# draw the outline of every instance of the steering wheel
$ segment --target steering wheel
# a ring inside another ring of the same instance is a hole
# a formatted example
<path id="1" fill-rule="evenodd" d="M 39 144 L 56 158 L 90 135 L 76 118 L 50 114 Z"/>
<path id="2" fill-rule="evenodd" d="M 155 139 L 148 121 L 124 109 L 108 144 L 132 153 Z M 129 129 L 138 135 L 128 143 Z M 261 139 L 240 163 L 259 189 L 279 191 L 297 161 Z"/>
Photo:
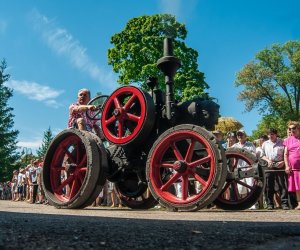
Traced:
<path id="1" fill-rule="evenodd" d="M 102 115 L 103 107 L 106 101 L 109 96 L 107 95 L 99 95 L 90 100 L 87 105 L 95 105 L 96 107 L 95 111 L 89 111 L 91 110 L 86 111 L 86 114 L 89 119 L 96 120 L 100 120 Z"/>

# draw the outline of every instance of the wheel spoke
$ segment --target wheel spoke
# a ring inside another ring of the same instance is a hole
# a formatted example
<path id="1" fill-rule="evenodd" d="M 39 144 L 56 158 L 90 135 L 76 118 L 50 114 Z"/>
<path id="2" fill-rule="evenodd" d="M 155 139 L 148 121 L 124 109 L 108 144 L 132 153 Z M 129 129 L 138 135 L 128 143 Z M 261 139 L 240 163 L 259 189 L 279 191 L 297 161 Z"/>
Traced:
<path id="1" fill-rule="evenodd" d="M 254 187 L 249 185 L 246 183 L 239 180 L 236 180 L 237 183 L 241 185 L 246 187 L 247 188 L 251 190 L 254 190 Z"/>
<path id="2" fill-rule="evenodd" d="M 105 124 L 108 125 L 116 121 L 116 117 L 114 116 L 110 117 L 109 119 L 105 120 Z"/>
<path id="3" fill-rule="evenodd" d="M 137 96 L 133 94 L 130 98 L 126 103 L 124 106 L 124 110 L 127 111 L 128 111 L 131 106 L 132 105 L 134 101 Z"/>
<path id="4" fill-rule="evenodd" d="M 194 150 L 195 142 L 197 142 L 193 140 L 189 145 L 185 158 L 186 163 L 187 162 L 191 162 Z"/>
<path id="5" fill-rule="evenodd" d="M 179 160 L 183 160 L 183 158 L 180 152 L 175 143 L 174 141 L 171 145 L 171 149 L 172 148 L 175 155 L 178 161 Z"/>
<path id="6" fill-rule="evenodd" d="M 192 173 L 192 175 L 196 180 L 200 182 L 202 186 L 206 187 L 208 184 L 204 179 L 197 174 L 196 173 Z"/>
<path id="7" fill-rule="evenodd" d="M 239 200 L 240 196 L 238 189 L 237 184 L 236 182 L 232 182 L 231 185 L 234 191 L 235 197 L 236 197 L 236 201 Z"/>
<path id="8" fill-rule="evenodd" d="M 95 112 L 92 117 L 93 119 L 99 115 L 102 111 L 103 110 L 98 110 L 100 111 Z"/>
<path id="9" fill-rule="evenodd" d="M 184 175 L 183 177 L 182 175 L 182 199 L 185 200 L 188 198 L 188 185 L 189 181 L 188 180 L 188 175 Z"/>
<path id="10" fill-rule="evenodd" d="M 72 184 L 72 187 L 71 188 L 69 197 L 70 199 L 74 197 L 76 194 L 79 188 L 78 182 L 77 178 L 74 178 L 74 180 Z"/>
<path id="11" fill-rule="evenodd" d="M 163 187 L 159 188 L 163 191 L 167 191 L 168 188 L 176 181 L 180 178 L 181 174 L 177 172 L 178 173 L 174 174 L 164 185 L 161 186 Z"/>
<path id="12" fill-rule="evenodd" d="M 188 164 L 189 167 L 194 167 L 199 166 L 205 163 L 210 161 L 212 157 L 210 156 L 211 155 L 207 156 L 203 158 L 193 162 L 189 163 Z"/>
<path id="13" fill-rule="evenodd" d="M 225 193 L 228 189 L 231 183 L 232 182 L 227 182 L 223 189 L 222 190 L 220 194 L 221 195 Z"/>
<path id="14" fill-rule="evenodd" d="M 129 113 L 127 113 L 126 116 L 127 120 L 128 120 L 138 123 L 140 119 L 140 117 Z"/>
<path id="15" fill-rule="evenodd" d="M 71 175 L 66 179 L 56 188 L 55 187 L 55 192 L 57 193 L 61 193 L 62 189 L 67 185 L 71 183 L 74 179 L 74 177 L 75 176 Z"/>
<path id="16" fill-rule="evenodd" d="M 116 108 L 119 109 L 121 108 L 121 106 L 119 101 L 116 96 L 113 100 Z"/>
<path id="17" fill-rule="evenodd" d="M 173 170 L 174 165 L 170 163 L 162 162 L 164 163 L 160 163 L 162 164 L 158 167 L 168 168 L 172 168 Z"/>

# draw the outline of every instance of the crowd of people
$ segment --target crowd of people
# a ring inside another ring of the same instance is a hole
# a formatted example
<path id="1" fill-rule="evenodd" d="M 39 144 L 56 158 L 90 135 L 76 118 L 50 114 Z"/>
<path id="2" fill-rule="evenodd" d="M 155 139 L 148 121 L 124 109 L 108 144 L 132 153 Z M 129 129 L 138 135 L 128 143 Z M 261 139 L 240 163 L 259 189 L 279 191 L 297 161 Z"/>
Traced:
<path id="1" fill-rule="evenodd" d="M 292 209 L 300 210 L 300 128 L 300 123 L 295 121 L 290 121 L 287 125 L 287 135 L 284 139 L 278 137 L 278 131 L 274 128 L 269 128 L 266 134 L 260 136 L 260 138 L 252 142 L 247 139 L 246 131 L 240 130 L 236 132 L 229 132 L 224 136 L 221 131 L 214 131 L 214 134 L 219 142 L 222 144 L 225 149 L 232 147 L 241 148 L 266 161 L 268 166 L 265 170 L 266 184 L 263 196 L 259 201 L 257 205 L 252 207 L 252 209 L 259 208 L 266 208 L 270 210 L 277 208 L 281 208 L 285 210 Z M 238 184 L 240 194 L 244 194 L 241 189 L 245 186 L 239 185 Z M 251 182 L 251 178 L 245 178 L 245 182 Z M 246 183 L 251 186 L 253 183 Z M 246 166 L 237 166 L 242 167 Z"/>
<path id="2" fill-rule="evenodd" d="M 22 167 L 17 170 L 13 170 L 11 181 L 4 183 L 0 183 L 1 189 L 1 199 L 6 200 L 10 199 L 13 201 L 26 201 L 32 204 L 34 203 L 39 204 L 46 203 L 44 193 L 42 188 L 41 177 L 43 165 L 43 159 L 31 160 L 30 164 L 23 168 Z"/>

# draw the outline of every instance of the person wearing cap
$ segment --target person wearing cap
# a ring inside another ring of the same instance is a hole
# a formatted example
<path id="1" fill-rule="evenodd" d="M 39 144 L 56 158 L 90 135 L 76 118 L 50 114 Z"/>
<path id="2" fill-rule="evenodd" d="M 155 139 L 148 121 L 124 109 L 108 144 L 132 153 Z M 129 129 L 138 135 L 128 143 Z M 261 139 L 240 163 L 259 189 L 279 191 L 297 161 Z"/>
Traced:
<path id="1" fill-rule="evenodd" d="M 237 141 L 236 133 L 232 132 L 228 132 L 226 135 L 226 142 L 222 144 L 223 148 L 226 149 L 234 145 Z"/>
<path id="2" fill-rule="evenodd" d="M 78 92 L 77 98 L 77 102 L 70 105 L 69 110 L 68 128 L 78 128 L 79 130 L 83 130 L 92 131 L 95 126 L 97 122 L 96 120 L 92 120 L 87 117 L 86 112 L 90 110 L 91 111 L 95 111 L 97 106 L 93 105 L 87 105 L 90 100 L 90 91 L 87 89 L 80 89 Z"/>
<path id="3" fill-rule="evenodd" d="M 288 195 L 286 183 L 286 176 L 284 171 L 285 167 L 284 158 L 284 148 L 283 141 L 278 137 L 276 128 L 270 128 L 268 131 L 268 136 L 269 140 L 265 141 L 262 146 L 262 158 L 268 162 L 268 171 L 265 172 L 266 180 L 265 194 L 267 206 L 267 209 L 271 210 L 274 209 L 274 194 L 276 193 L 275 186 L 277 186 L 281 201 L 281 205 L 282 209 L 287 210 L 289 209 L 288 200 Z"/>
<path id="4" fill-rule="evenodd" d="M 256 155 L 256 149 L 253 143 L 247 140 L 247 136 L 245 131 L 244 130 L 241 130 L 237 131 L 237 136 L 238 142 L 233 145 L 232 147 L 236 148 L 240 148 L 245 150 L 253 154 L 254 155 Z M 250 192 L 250 190 L 245 186 L 247 185 L 252 186 L 253 184 L 253 178 L 251 177 L 249 178 L 245 178 L 241 180 L 241 181 L 245 183 L 245 185 L 238 184 L 238 190 L 241 196 L 243 197 L 247 196 L 248 192 Z M 247 170 L 248 163 L 245 161 L 240 159 L 238 162 L 237 166 L 238 168 L 242 168 L 243 170 Z"/>

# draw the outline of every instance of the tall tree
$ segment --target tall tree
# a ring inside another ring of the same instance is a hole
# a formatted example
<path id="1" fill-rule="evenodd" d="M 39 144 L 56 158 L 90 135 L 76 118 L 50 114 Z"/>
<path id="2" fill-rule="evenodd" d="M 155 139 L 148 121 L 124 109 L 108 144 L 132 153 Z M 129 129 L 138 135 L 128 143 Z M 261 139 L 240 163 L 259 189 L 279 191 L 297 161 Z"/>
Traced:
<path id="1" fill-rule="evenodd" d="M 43 139 L 42 144 L 37 151 L 38 158 L 39 157 L 44 157 L 49 146 L 54 137 L 52 133 L 50 126 L 44 133 L 44 135 Z"/>
<path id="2" fill-rule="evenodd" d="M 198 52 L 191 48 L 187 47 L 184 41 L 187 35 L 187 31 L 184 24 L 177 22 L 174 16 L 167 14 L 159 14 L 150 16 L 142 16 L 129 20 L 124 30 L 112 36 L 111 43 L 115 46 L 108 50 L 108 63 L 113 66 L 113 70 L 119 74 L 118 83 L 125 85 L 132 83 L 136 83 L 144 89 L 147 89 L 145 82 L 149 76 L 155 76 L 159 78 L 160 87 L 164 89 L 165 87 L 163 74 L 159 71 L 156 65 L 157 60 L 163 56 L 163 38 L 168 37 L 173 38 L 174 55 L 182 61 L 182 66 L 177 72 L 174 80 L 175 84 L 174 88 L 176 97 L 180 100 L 185 100 L 197 97 L 201 97 L 207 99 L 208 95 L 204 90 L 210 87 L 204 80 L 204 74 L 198 70 L 197 57 L 198 59 Z"/>
<path id="3" fill-rule="evenodd" d="M 13 129 L 14 123 L 13 119 L 14 115 L 12 114 L 13 108 L 8 106 L 8 100 L 12 97 L 13 93 L 12 89 L 11 89 L 4 85 L 5 82 L 9 80 L 10 75 L 5 73 L 7 65 L 5 60 L 3 59 L 0 64 L 0 178 L 2 181 L 9 180 L 11 177 L 13 168 L 15 167 L 15 163 L 19 156 L 16 151 L 17 147 L 17 137 L 19 132 Z"/>
<path id="4" fill-rule="evenodd" d="M 257 53 L 254 60 L 243 67 L 243 68 L 237 75 L 236 86 L 241 86 L 244 88 L 240 93 L 238 98 L 245 102 L 247 111 L 257 108 L 262 115 L 266 115 L 271 114 L 276 117 L 280 117 L 283 121 L 292 120 L 299 120 L 300 116 L 299 108 L 300 102 L 300 41 L 289 41 L 282 45 L 276 44 Z"/>

